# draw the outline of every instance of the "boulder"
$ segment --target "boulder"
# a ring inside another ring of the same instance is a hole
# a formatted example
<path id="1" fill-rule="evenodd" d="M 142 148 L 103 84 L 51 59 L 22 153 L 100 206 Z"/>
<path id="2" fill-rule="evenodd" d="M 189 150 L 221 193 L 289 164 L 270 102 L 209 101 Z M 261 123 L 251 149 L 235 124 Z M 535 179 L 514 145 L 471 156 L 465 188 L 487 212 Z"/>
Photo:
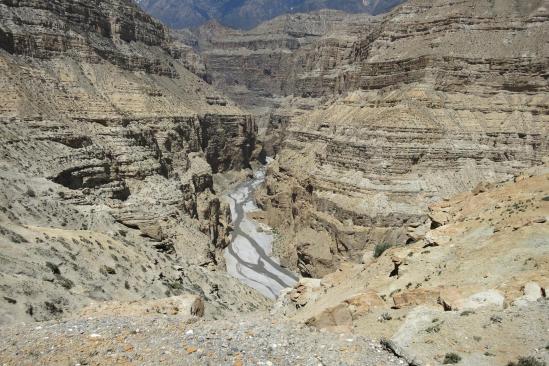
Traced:
<path id="1" fill-rule="evenodd" d="M 456 311 L 462 308 L 464 304 L 465 300 L 460 290 L 456 288 L 444 288 L 440 290 L 438 299 L 438 303 L 447 311 Z"/>
<path id="2" fill-rule="evenodd" d="M 368 266 L 372 263 L 373 263 L 375 259 L 373 253 L 373 251 L 369 250 L 365 252 L 362 257 L 362 264 L 364 264 L 364 266 Z"/>
<path id="3" fill-rule="evenodd" d="M 480 292 L 473 295 L 466 299 L 463 305 L 463 309 L 475 309 L 488 306 L 493 306 L 502 309 L 505 307 L 505 298 L 502 293 L 496 290 L 489 290 Z"/>
<path id="4" fill-rule="evenodd" d="M 306 322 L 307 325 L 313 326 L 319 329 L 323 329 L 337 327 L 351 327 L 353 318 L 350 310 L 348 304 L 342 303 L 332 307 L 328 308 L 313 317 L 309 318 Z"/>
<path id="5" fill-rule="evenodd" d="M 397 293 L 393 297 L 394 308 L 398 308 L 397 309 L 410 306 L 420 305 L 428 303 L 432 304 L 436 304 L 439 296 L 439 291 L 435 290 L 418 288 L 418 289 L 407 290 Z"/>
<path id="6" fill-rule="evenodd" d="M 521 307 L 528 306 L 530 302 L 534 302 L 543 297 L 544 297 L 543 289 L 538 283 L 534 282 L 530 282 L 524 285 L 522 290 L 524 295 L 516 299 L 513 303 L 513 305 Z"/>
<path id="7" fill-rule="evenodd" d="M 369 312 L 373 309 L 385 306 L 385 302 L 381 298 L 376 292 L 371 290 L 367 290 L 366 292 L 358 294 L 344 301 L 349 305 L 349 308 L 354 318 L 365 314 Z"/>
<path id="8" fill-rule="evenodd" d="M 395 334 L 387 342 L 387 346 L 391 349 L 398 355 L 406 360 L 410 365 L 426 365 L 424 361 L 427 357 L 419 350 L 414 345 L 415 341 L 420 337 L 418 337 L 424 330 L 433 325 L 433 320 L 439 317 L 439 311 L 430 307 L 422 306 L 418 306 L 408 313 L 405 321 Z"/>
<path id="9" fill-rule="evenodd" d="M 540 285 L 538 283 L 534 282 L 529 282 L 523 287 L 524 298 L 529 301 L 536 301 L 540 298 L 543 297 L 542 289 Z"/>
<path id="10" fill-rule="evenodd" d="M 147 237 L 159 242 L 163 240 L 164 238 L 162 228 L 160 224 L 158 223 L 152 223 L 148 224 L 143 224 L 139 226 L 139 228 L 143 236 Z"/>
<path id="11" fill-rule="evenodd" d="M 483 193 L 495 187 L 494 186 L 492 183 L 484 182 L 480 182 L 473 188 L 472 193 L 475 195 L 479 195 L 477 194 Z"/>
<path id="12" fill-rule="evenodd" d="M 321 277 L 326 275 L 333 271 L 333 262 L 334 258 L 332 253 L 333 241 L 329 234 L 325 232 L 313 230 L 311 227 L 300 231 L 296 236 L 296 244 L 298 259 L 299 261 L 298 266 L 301 272 L 307 274 L 312 277 Z"/>
<path id="13" fill-rule="evenodd" d="M 302 278 L 286 295 L 296 306 L 300 307 L 304 306 L 308 303 L 315 300 L 319 295 L 319 291 L 321 287 L 321 279 L 306 278 Z"/>

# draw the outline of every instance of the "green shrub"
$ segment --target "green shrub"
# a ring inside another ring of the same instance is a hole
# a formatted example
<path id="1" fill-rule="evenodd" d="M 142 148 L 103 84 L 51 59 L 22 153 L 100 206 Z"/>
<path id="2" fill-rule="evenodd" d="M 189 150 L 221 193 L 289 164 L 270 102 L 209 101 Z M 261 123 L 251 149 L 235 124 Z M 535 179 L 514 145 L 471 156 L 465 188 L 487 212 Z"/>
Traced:
<path id="1" fill-rule="evenodd" d="M 519 362 L 510 362 L 506 365 L 508 366 L 546 366 L 546 362 L 539 361 L 535 358 L 531 356 L 527 357 L 520 357 L 518 361 Z"/>
<path id="2" fill-rule="evenodd" d="M 388 243 L 379 243 L 381 244 L 377 244 L 374 249 L 374 258 L 378 258 L 379 257 L 388 249 L 392 247 L 392 245 Z"/>
<path id="3" fill-rule="evenodd" d="M 461 361 L 461 357 L 458 354 L 454 353 L 447 353 L 445 356 L 443 363 L 444 364 L 456 364 L 460 362 Z"/>

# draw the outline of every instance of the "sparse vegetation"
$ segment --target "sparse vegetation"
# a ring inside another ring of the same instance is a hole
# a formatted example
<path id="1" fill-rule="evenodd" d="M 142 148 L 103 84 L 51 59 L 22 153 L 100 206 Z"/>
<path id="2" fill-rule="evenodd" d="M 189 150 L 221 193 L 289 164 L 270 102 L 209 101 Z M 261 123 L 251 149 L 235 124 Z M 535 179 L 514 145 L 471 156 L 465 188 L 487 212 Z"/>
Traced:
<path id="1" fill-rule="evenodd" d="M 546 363 L 538 360 L 535 358 L 531 356 L 527 357 L 520 357 L 517 362 L 510 362 L 506 365 L 508 366 L 546 366 Z"/>
<path id="2" fill-rule="evenodd" d="M 172 280 L 174 281 L 166 281 L 164 284 L 168 287 L 173 290 L 184 290 L 184 286 L 183 285 L 180 281 L 176 280 Z"/>
<path id="3" fill-rule="evenodd" d="M 466 311 L 462 311 L 460 314 L 460 316 L 468 316 L 476 313 L 474 312 L 476 311 L 470 310 L 464 310 Z"/>
<path id="4" fill-rule="evenodd" d="M 379 322 L 380 320 L 380 322 L 392 320 L 392 316 L 388 313 L 386 312 L 382 314 L 378 319 Z"/>
<path id="5" fill-rule="evenodd" d="M 57 276 L 57 280 L 59 284 L 63 287 L 68 290 L 72 288 L 74 285 L 74 283 L 70 280 L 62 276 Z"/>
<path id="6" fill-rule="evenodd" d="M 440 327 L 441 324 L 436 324 L 432 326 L 431 326 L 424 330 L 426 331 L 426 332 L 431 334 L 432 333 L 436 333 L 440 332 L 441 328 Z"/>
<path id="7" fill-rule="evenodd" d="M 392 245 L 388 243 L 379 243 L 381 244 L 377 244 L 374 249 L 374 258 L 378 258 L 379 257 L 387 250 L 392 247 Z"/>
<path id="8" fill-rule="evenodd" d="M 100 273 L 105 276 L 110 275 L 116 274 L 116 270 L 111 267 L 104 265 L 100 267 Z"/>
<path id="9" fill-rule="evenodd" d="M 58 266 L 50 262 L 46 262 L 46 267 L 51 270 L 54 275 L 59 275 L 61 274 Z"/>
<path id="10" fill-rule="evenodd" d="M 490 318 L 491 322 L 494 323 L 502 323 L 502 318 L 500 316 L 496 315 L 492 315 Z"/>
<path id="11" fill-rule="evenodd" d="M 461 357 L 458 354 L 454 353 L 447 353 L 445 356 L 443 363 L 444 364 L 456 364 L 460 362 L 461 361 Z"/>
<path id="12" fill-rule="evenodd" d="M 36 197 L 36 193 L 31 187 L 27 187 L 27 196 L 32 197 Z"/>

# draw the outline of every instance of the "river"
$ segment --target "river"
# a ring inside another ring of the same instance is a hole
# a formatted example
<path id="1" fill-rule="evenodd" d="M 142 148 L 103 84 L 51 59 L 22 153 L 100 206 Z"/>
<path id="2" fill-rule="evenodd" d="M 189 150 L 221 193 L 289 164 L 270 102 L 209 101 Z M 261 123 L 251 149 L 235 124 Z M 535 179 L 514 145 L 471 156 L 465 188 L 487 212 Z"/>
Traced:
<path id="1" fill-rule="evenodd" d="M 258 210 L 253 198 L 255 190 L 264 183 L 267 166 L 263 166 L 255 172 L 253 178 L 240 184 L 227 194 L 229 201 L 234 227 L 231 244 L 225 250 L 224 255 L 226 260 L 227 272 L 249 286 L 255 289 L 268 298 L 276 299 L 280 293 L 282 289 L 293 286 L 299 278 L 286 268 L 281 267 L 278 260 L 272 256 L 272 252 L 274 237 L 270 230 L 264 230 L 266 225 L 261 225 L 257 222 L 248 218 L 246 214 Z"/>

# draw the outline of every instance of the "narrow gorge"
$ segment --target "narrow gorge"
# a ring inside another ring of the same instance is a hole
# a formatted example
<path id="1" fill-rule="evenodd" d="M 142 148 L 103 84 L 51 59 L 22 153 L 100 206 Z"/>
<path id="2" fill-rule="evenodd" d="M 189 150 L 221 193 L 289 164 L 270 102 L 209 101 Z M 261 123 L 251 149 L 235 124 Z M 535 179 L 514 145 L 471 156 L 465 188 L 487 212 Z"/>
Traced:
<path id="1" fill-rule="evenodd" d="M 543 366 L 549 362 L 547 334 L 549 327 L 549 12 L 549 0 L 339 0 L 214 1 L 206 0 L 0 0 L 0 365 L 398 365 Z"/>
<path id="2" fill-rule="evenodd" d="M 227 272 L 261 293 L 265 296 L 274 300 L 279 296 L 282 290 L 293 287 L 298 279 L 296 275 L 290 271 L 281 267 L 276 258 L 272 258 L 274 236 L 271 229 L 249 218 L 248 215 L 258 211 L 257 207 L 254 202 L 254 193 L 265 182 L 265 174 L 267 166 L 261 168 L 254 174 L 252 179 L 239 184 L 235 189 L 228 193 L 234 230 L 232 236 L 232 242 L 225 250 Z"/>

